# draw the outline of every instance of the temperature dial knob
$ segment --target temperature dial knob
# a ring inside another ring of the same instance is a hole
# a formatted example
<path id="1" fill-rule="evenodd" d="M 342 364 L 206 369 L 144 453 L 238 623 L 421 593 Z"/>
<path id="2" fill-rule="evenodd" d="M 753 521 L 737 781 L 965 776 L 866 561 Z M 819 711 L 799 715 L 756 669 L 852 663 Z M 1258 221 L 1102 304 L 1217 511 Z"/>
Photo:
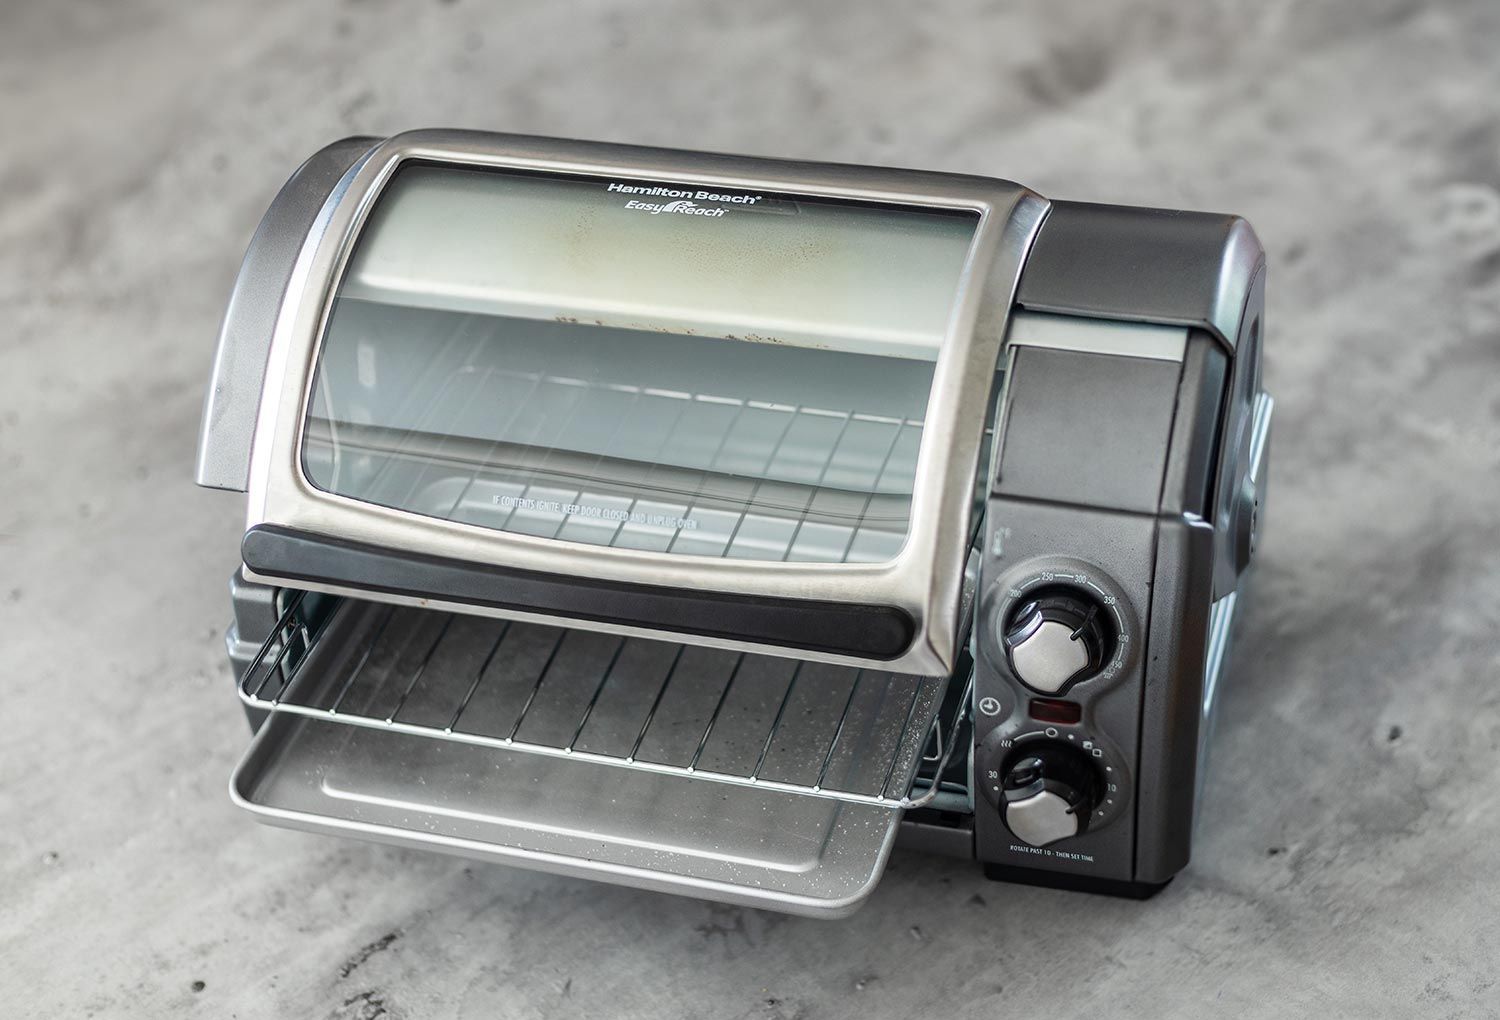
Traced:
<path id="1" fill-rule="evenodd" d="M 1049 743 L 1025 748 L 1010 760 L 1003 776 L 1000 806 L 1005 824 L 1015 836 L 1029 845 L 1041 847 L 1085 832 L 1093 810 L 1099 799 L 1101 786 L 1097 771 L 1087 757 L 1073 747 Z"/>
<path id="2" fill-rule="evenodd" d="M 1102 668 L 1109 638 L 1099 606 L 1082 594 L 1052 593 L 1029 599 L 1014 610 L 1002 635 L 1002 644 L 1010 668 L 1021 681 L 1034 690 L 1048 694 L 1058 694 L 1072 683 L 1092 676 Z"/>

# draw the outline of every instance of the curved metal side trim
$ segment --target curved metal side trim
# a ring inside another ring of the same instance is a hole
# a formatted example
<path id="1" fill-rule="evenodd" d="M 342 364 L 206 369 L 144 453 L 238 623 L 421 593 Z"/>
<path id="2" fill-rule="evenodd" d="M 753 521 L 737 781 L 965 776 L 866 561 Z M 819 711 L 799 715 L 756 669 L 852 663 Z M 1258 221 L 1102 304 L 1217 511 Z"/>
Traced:
<path id="1" fill-rule="evenodd" d="M 268 209 L 249 243 L 220 329 L 210 384 L 205 398 L 195 469 L 197 485 L 234 491 L 247 490 L 251 450 L 266 363 L 279 310 L 299 252 L 324 203 L 348 170 L 379 141 L 371 137 L 354 137 L 331 144 L 305 161 L 284 185 Z"/>

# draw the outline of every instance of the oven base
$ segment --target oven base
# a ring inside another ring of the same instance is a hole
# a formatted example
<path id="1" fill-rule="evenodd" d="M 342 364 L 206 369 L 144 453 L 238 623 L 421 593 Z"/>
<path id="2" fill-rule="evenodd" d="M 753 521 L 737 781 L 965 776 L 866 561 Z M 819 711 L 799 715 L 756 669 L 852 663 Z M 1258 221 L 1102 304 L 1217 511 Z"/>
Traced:
<path id="1" fill-rule="evenodd" d="M 1150 899 L 1170 884 L 1171 879 L 1160 883 L 1125 881 L 995 864 L 984 864 L 984 874 L 989 880 L 1138 900 Z"/>

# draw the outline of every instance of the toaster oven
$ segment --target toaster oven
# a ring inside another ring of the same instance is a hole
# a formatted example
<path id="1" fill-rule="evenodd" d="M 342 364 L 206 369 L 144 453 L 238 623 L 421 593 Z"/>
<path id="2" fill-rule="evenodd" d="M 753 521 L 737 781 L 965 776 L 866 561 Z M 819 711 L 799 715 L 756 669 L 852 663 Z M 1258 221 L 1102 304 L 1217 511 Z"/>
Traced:
<path id="1" fill-rule="evenodd" d="M 991 877 L 1143 897 L 1185 867 L 1228 641 L 1260 525 L 1272 404 L 1260 386 L 1264 253 L 1247 223 L 1229 216 L 1053 201 L 1004 180 L 453 131 L 343 140 L 313 155 L 279 192 L 250 244 L 219 338 L 196 467 L 200 485 L 246 492 L 247 519 L 230 593 L 229 659 L 254 735 L 230 782 L 232 800 L 264 822 L 779 910 L 838 917 L 862 903 L 898 845 L 978 860 Z"/>

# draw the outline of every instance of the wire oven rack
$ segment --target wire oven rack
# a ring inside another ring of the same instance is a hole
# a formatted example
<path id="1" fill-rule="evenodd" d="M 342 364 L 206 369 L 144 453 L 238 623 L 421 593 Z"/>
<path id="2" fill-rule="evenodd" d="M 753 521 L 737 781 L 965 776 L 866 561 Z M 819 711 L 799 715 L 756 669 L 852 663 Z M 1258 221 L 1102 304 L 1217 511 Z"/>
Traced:
<path id="1" fill-rule="evenodd" d="M 449 741 L 895 809 L 922 807 L 938 794 L 938 785 L 913 783 L 924 760 L 941 776 L 954 751 L 953 735 L 970 698 L 966 689 L 945 731 L 940 715 L 948 678 L 914 676 L 377 603 L 343 600 L 330 613 L 304 612 L 308 593 L 290 591 L 275 630 L 246 669 L 238 690 L 252 708 Z"/>

